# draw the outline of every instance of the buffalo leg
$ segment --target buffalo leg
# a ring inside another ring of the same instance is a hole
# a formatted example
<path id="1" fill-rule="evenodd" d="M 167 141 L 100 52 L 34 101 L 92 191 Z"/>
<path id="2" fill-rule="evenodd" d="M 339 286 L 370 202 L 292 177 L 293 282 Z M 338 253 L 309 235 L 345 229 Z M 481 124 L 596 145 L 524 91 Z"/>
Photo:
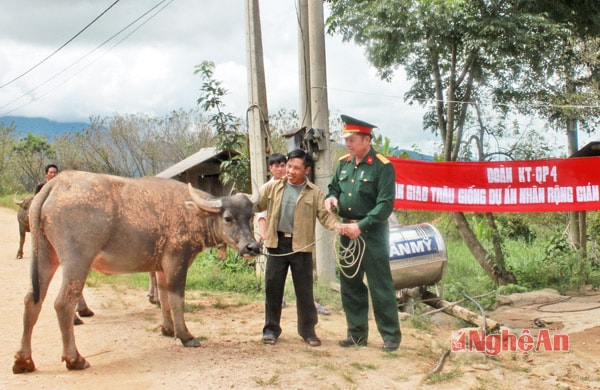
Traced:
<path id="1" fill-rule="evenodd" d="M 21 229 L 20 230 L 20 237 L 19 248 L 16 257 L 18 259 L 22 259 L 24 254 L 23 250 L 24 246 L 26 233 L 25 230 Z"/>
<path id="2" fill-rule="evenodd" d="M 66 367 L 70 370 L 81 370 L 89 367 L 89 363 L 81 356 L 76 348 L 73 319 L 75 315 L 76 306 L 81 296 L 85 279 L 85 275 L 81 278 L 73 278 L 69 279 L 67 270 L 63 268 L 63 282 L 54 304 L 58 319 L 63 341 L 63 353 L 62 360 L 66 362 Z"/>
<path id="3" fill-rule="evenodd" d="M 149 300 L 150 303 L 155 304 L 159 304 L 158 294 L 157 287 L 157 282 L 156 273 L 154 272 L 150 272 L 148 273 L 149 277 L 149 288 L 147 296 Z"/>
<path id="4" fill-rule="evenodd" d="M 82 294 L 77 304 L 76 309 L 76 313 L 74 314 L 73 323 L 75 326 L 84 324 L 84 323 L 79 316 L 84 317 L 90 317 L 94 315 L 95 313 L 88 307 L 83 295 L 84 294 Z"/>
<path id="5" fill-rule="evenodd" d="M 175 328 L 175 337 L 180 339 L 184 346 L 189 347 L 199 347 L 200 343 L 198 339 L 193 336 L 187 329 L 184 318 L 184 302 L 185 286 L 187 274 L 187 268 L 178 266 L 176 267 L 170 267 L 165 271 L 167 292 L 169 305 L 173 323 Z M 161 295 L 161 304 L 163 301 Z M 163 316 L 166 314 L 163 310 Z M 166 261 L 168 263 L 175 263 Z"/>
<path id="6" fill-rule="evenodd" d="M 157 272 L 155 273 L 157 281 L 158 294 L 161 310 L 162 317 L 161 326 L 161 331 L 163 335 L 168 336 L 174 336 L 175 334 L 173 321 L 171 313 L 171 308 L 167 291 L 167 286 L 166 277 L 164 272 Z"/>
<path id="7" fill-rule="evenodd" d="M 87 304 L 83 295 L 84 294 L 82 294 L 79 299 L 76 308 L 77 313 L 82 317 L 89 317 L 94 316 L 95 313 L 90 309 L 89 308 Z"/>
<path id="8" fill-rule="evenodd" d="M 13 373 L 17 374 L 27 372 L 31 372 L 35 370 L 35 365 L 32 358 L 31 342 L 33 329 L 39 317 L 43 302 L 46 296 L 50 282 L 58 266 L 58 262 L 54 261 L 46 267 L 38 267 L 39 293 L 39 300 L 35 303 L 32 289 L 27 293 L 24 300 L 24 308 L 23 331 L 20 350 L 16 353 L 13 368 Z"/>

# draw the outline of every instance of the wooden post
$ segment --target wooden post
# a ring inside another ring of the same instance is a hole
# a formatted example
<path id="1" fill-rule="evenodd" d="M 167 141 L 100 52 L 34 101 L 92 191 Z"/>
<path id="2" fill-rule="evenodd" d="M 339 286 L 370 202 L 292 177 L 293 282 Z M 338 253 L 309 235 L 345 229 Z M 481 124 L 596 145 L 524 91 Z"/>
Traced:
<path id="1" fill-rule="evenodd" d="M 428 291 L 423 291 L 422 298 L 423 302 L 435 308 L 440 309 L 444 312 L 474 325 L 481 327 L 483 324 L 483 318 L 479 315 L 469 310 L 458 305 L 455 305 L 447 301 L 441 299 L 434 294 Z M 486 318 L 485 322 L 487 330 L 496 330 L 500 325 L 500 323 L 490 319 Z"/>

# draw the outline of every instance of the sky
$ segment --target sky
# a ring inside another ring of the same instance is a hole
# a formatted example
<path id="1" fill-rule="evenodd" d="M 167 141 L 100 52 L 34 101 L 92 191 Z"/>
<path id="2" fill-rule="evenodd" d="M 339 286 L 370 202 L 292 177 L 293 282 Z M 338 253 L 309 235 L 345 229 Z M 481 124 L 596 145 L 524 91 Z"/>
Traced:
<path id="1" fill-rule="evenodd" d="M 194 108 L 200 94 L 201 78 L 193 74 L 195 65 L 207 60 L 216 63 L 214 76 L 230 92 L 224 99 L 225 111 L 244 118 L 248 105 L 245 0 L 1 0 L 0 5 L 0 116 L 41 117 L 57 121 L 89 121 L 89 117 L 134 114 L 138 113 L 162 117 L 175 110 Z M 406 103 L 403 98 L 410 85 L 400 68 L 390 82 L 379 80 L 375 69 L 368 64 L 363 49 L 336 36 L 326 35 L 326 69 L 330 118 L 345 114 L 376 125 L 375 134 L 389 138 L 393 146 L 431 154 L 439 148 L 439 140 L 431 132 L 422 130 L 423 107 Z M 296 0 L 259 0 L 268 106 L 269 113 L 273 114 L 282 109 L 299 111 L 298 40 Z M 554 133 L 555 142 L 566 145 L 566 136 Z M 581 147 L 588 141 L 580 137 Z"/>
<path id="2" fill-rule="evenodd" d="M 174 110 L 194 108 L 200 94 L 201 78 L 193 73 L 195 65 L 207 60 L 215 63 L 214 78 L 222 82 L 229 93 L 224 100 L 226 111 L 243 118 L 248 104 L 245 0 L 148 0 L 144 1 L 120 0 L 86 29 L 89 24 L 113 4 L 116 0 L 3 0 L 0 4 L 0 116 L 41 117 L 57 121 L 88 121 L 91 116 L 107 116 L 143 113 L 148 115 L 163 116 Z M 392 82 L 381 81 L 364 57 L 363 49 L 351 43 L 344 43 L 339 36 L 326 35 L 328 102 L 331 117 L 345 114 L 377 125 L 375 132 L 389 138 L 394 146 L 432 153 L 436 137 L 421 130 L 422 107 L 405 103 L 403 97 L 408 89 L 408 83 L 400 73 Z M 271 115 L 282 109 L 299 111 L 298 36 L 295 0 L 259 0 L 260 8 L 268 108 Z M 137 23 L 124 29 L 141 16 Z"/>

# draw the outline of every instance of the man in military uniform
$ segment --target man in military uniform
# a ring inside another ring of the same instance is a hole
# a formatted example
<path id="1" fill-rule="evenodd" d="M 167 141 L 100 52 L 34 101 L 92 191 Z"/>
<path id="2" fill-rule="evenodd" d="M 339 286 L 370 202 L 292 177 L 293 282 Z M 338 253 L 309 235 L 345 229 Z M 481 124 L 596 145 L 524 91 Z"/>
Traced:
<path id="1" fill-rule="evenodd" d="M 334 177 L 328 187 L 328 194 L 325 201 L 325 207 L 330 213 L 338 212 L 344 223 L 340 226 L 342 251 L 346 248 L 350 248 L 351 240 L 360 236 L 364 242 L 364 254 L 360 245 L 354 246 L 353 259 L 357 263 L 344 265 L 344 256 L 340 260 L 341 298 L 347 321 L 347 338 L 339 342 L 341 347 L 360 346 L 367 346 L 368 332 L 369 290 L 371 294 L 376 324 L 384 342 L 383 350 L 389 352 L 397 350 L 401 340 L 401 334 L 395 292 L 389 262 L 389 233 L 388 218 L 392 212 L 395 195 L 395 174 L 393 166 L 384 156 L 371 149 L 372 129 L 377 126 L 342 115 L 344 125 L 342 137 L 349 153 L 340 158 Z M 363 281 L 365 274 L 367 279 L 367 286 Z"/>

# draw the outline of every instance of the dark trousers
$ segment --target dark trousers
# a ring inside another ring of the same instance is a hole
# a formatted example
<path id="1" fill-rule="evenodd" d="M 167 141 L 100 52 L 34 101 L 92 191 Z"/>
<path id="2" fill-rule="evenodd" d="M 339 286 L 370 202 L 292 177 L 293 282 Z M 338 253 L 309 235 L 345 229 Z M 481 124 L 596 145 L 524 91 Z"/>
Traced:
<path id="1" fill-rule="evenodd" d="M 369 303 L 368 298 L 370 290 L 375 320 L 378 330 L 384 341 L 391 341 L 400 342 L 401 336 L 396 298 L 389 261 L 389 235 L 387 223 L 373 227 L 370 231 L 361 234 L 366 245 L 360 268 L 354 278 L 347 278 L 343 275 L 340 276 L 340 281 L 342 304 L 345 311 L 349 336 L 366 341 L 369 333 L 368 320 Z M 341 244 L 346 247 L 349 241 L 348 237 L 341 237 Z M 346 274 L 353 275 L 356 268 L 346 269 Z M 368 287 L 363 281 L 365 274 L 367 279 Z"/>
<path id="2" fill-rule="evenodd" d="M 296 297 L 298 333 L 304 339 L 315 336 L 315 326 L 319 320 L 314 303 L 313 288 L 313 271 L 312 252 L 299 252 L 283 256 L 268 256 L 265 273 L 265 291 L 266 295 L 265 306 L 265 324 L 263 330 L 263 335 L 269 333 L 279 337 L 282 330 L 280 325 L 282 306 L 282 301 L 288 269 L 291 269 L 292 278 Z M 292 239 L 280 237 L 278 248 L 268 248 L 270 254 L 287 254 L 292 252 Z"/>

